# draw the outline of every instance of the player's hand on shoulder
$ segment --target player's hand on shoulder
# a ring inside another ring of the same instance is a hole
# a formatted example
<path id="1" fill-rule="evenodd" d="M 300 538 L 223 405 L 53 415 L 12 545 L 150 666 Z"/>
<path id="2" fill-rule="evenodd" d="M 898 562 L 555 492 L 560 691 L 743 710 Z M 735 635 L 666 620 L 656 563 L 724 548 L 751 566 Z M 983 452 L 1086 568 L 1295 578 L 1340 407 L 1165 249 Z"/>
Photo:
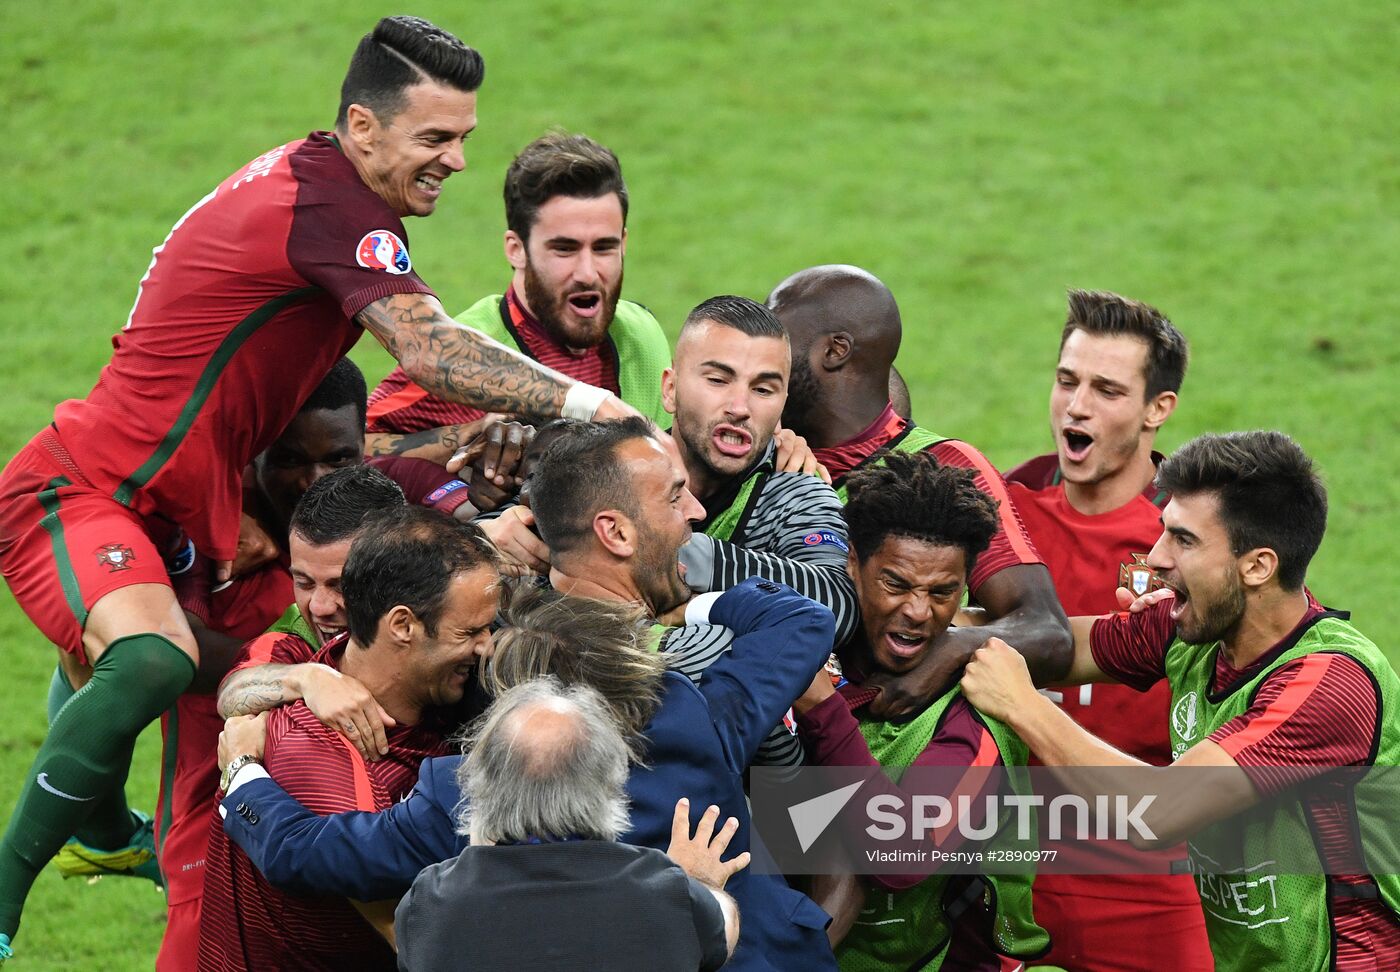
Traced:
<path id="1" fill-rule="evenodd" d="M 522 576 L 532 574 L 545 575 L 549 569 L 549 549 L 533 529 L 535 521 L 533 512 L 527 506 L 520 505 L 509 508 L 496 518 L 484 520 L 478 524 L 502 557 L 502 572 L 509 576 Z"/>
<path id="2" fill-rule="evenodd" d="M 991 638 L 973 653 L 964 670 L 961 681 L 962 692 L 971 704 L 983 713 L 1004 722 L 1010 721 L 1013 715 L 1027 704 L 1029 699 L 1037 694 L 1025 661 L 1020 653 L 999 638 Z"/>
<path id="3" fill-rule="evenodd" d="M 366 760 L 375 761 L 388 753 L 386 729 L 396 724 L 360 680 L 322 665 L 310 665 L 303 681 L 303 702 L 316 718 L 329 728 L 340 733 L 351 742 Z"/>
<path id="4" fill-rule="evenodd" d="M 1155 604 L 1174 598 L 1175 592 L 1169 588 L 1165 588 L 1149 591 L 1141 595 L 1137 595 L 1127 587 L 1118 587 L 1115 592 L 1121 610 L 1136 614 L 1140 613 Z"/>
<path id="5" fill-rule="evenodd" d="M 727 861 L 721 859 L 738 827 L 738 820 L 731 816 L 716 832 L 715 825 L 719 817 L 719 807 L 711 805 L 702 815 L 692 837 L 689 822 L 689 800 L 682 797 L 675 806 L 670 844 L 666 854 L 691 877 L 713 888 L 722 889 L 728 878 L 748 865 L 750 860 L 750 852 L 743 852 Z"/>
<path id="6" fill-rule="evenodd" d="M 242 755 L 251 755 L 261 760 L 265 751 L 267 712 L 263 712 L 256 715 L 245 715 L 230 717 L 225 723 L 218 740 L 218 760 L 220 771 L 224 770 L 232 760 Z"/>
<path id="7" fill-rule="evenodd" d="M 830 473 L 818 461 L 804 438 L 781 426 L 775 430 L 774 438 L 777 448 L 777 453 L 775 458 L 776 470 L 780 472 L 792 472 L 819 476 L 827 485 L 831 483 Z"/>

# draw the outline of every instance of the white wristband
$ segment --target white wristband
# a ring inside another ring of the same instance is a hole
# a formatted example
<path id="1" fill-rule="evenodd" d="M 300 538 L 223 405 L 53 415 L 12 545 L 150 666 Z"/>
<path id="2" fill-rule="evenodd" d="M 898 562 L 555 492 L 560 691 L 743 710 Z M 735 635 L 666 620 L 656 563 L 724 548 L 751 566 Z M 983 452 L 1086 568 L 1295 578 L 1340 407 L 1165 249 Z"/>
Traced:
<path id="1" fill-rule="evenodd" d="M 605 400 L 611 396 L 610 392 L 604 389 L 582 383 L 577 381 L 567 390 L 561 413 L 563 418 L 591 421 L 595 413 Z"/>

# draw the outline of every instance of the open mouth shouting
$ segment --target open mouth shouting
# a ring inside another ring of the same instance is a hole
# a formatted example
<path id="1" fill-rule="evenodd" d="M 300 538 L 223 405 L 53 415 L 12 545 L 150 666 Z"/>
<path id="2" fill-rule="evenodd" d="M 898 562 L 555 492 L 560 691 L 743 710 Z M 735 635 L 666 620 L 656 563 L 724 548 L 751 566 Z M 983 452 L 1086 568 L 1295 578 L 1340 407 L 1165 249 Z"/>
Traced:
<path id="1" fill-rule="evenodd" d="M 919 654 L 927 644 L 929 639 L 927 634 L 923 634 L 904 631 L 885 631 L 884 636 L 885 645 L 897 658 L 911 658 Z"/>
<path id="2" fill-rule="evenodd" d="M 566 301 L 567 306 L 579 317 L 590 319 L 598 315 L 603 305 L 603 301 L 601 292 L 594 290 L 573 293 L 567 296 Z"/>
<path id="3" fill-rule="evenodd" d="M 1094 443 L 1094 437 L 1078 428 L 1070 427 L 1062 430 L 1062 439 L 1065 457 L 1072 462 L 1081 462 L 1086 459 Z"/>
<path id="4" fill-rule="evenodd" d="M 742 459 L 747 457 L 752 450 L 754 440 L 751 432 L 741 427 L 730 424 L 718 424 L 712 430 L 711 440 L 715 448 L 721 455 L 731 458 Z"/>

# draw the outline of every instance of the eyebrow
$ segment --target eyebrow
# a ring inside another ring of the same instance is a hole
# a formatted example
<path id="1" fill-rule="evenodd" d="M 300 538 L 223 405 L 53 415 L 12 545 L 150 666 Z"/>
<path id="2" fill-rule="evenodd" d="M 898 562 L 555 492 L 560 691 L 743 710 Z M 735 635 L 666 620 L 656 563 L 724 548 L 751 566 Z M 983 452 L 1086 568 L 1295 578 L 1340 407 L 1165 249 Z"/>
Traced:
<path id="1" fill-rule="evenodd" d="M 562 244 L 582 245 L 582 241 L 576 238 L 561 235 L 548 238 L 545 242 L 545 246 Z M 621 241 L 621 236 L 606 236 L 593 241 L 592 245 L 596 246 L 601 243 L 616 245 L 620 245 Z"/>
<path id="2" fill-rule="evenodd" d="M 782 372 L 772 371 L 760 373 L 755 379 L 757 381 L 782 381 L 783 377 Z"/>
<path id="3" fill-rule="evenodd" d="M 707 360 L 701 363 L 702 368 L 710 367 L 731 376 L 737 376 L 737 371 L 732 367 L 719 361 Z"/>
<path id="4" fill-rule="evenodd" d="M 1163 528 L 1167 533 L 1179 538 L 1199 539 L 1199 537 L 1191 531 L 1183 527 L 1177 526 L 1170 526 L 1161 521 Z"/>

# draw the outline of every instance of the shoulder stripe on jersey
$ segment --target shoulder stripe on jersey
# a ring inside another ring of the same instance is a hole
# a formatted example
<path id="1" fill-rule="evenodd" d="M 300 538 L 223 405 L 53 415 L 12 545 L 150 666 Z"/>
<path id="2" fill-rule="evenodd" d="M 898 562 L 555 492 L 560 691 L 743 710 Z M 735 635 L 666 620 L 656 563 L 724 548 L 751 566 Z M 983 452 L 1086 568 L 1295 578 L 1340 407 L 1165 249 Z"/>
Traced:
<path id="1" fill-rule="evenodd" d="M 1319 653 L 1306 656 L 1302 659 L 1295 674 L 1276 699 L 1268 704 L 1263 712 L 1240 731 L 1222 739 L 1219 744 L 1231 756 L 1265 739 L 1297 711 L 1316 688 L 1332 663 L 1333 657 L 1330 653 Z"/>
<path id="2" fill-rule="evenodd" d="M 327 729 L 344 745 L 350 756 L 355 796 L 355 802 L 357 810 L 373 812 L 378 809 L 366 765 L 360 753 L 348 739 L 334 730 Z"/>
<path id="3" fill-rule="evenodd" d="M 1016 515 L 1014 506 L 1000 474 L 980 452 L 970 445 L 965 449 L 956 449 L 986 482 L 988 493 L 999 502 L 998 517 L 1003 531 L 1012 550 L 1023 563 L 1039 563 L 1043 562 L 1028 542 Z M 926 451 L 932 451 L 940 446 L 951 445 L 955 448 L 959 445 L 967 445 L 959 440 L 945 440 L 929 447 Z"/>
<path id="4" fill-rule="evenodd" d="M 129 506 L 136 491 L 144 487 L 167 462 L 181 443 L 206 403 L 225 367 L 246 340 L 262 326 L 287 307 L 322 292 L 318 287 L 306 287 L 293 290 L 264 303 L 241 321 L 228 333 L 210 358 L 175 421 L 150 457 L 120 485 L 113 495 L 118 502 Z"/>
<path id="5" fill-rule="evenodd" d="M 367 410 L 367 420 L 374 420 L 391 414 L 401 409 L 408 408 L 427 397 L 428 392 L 417 384 L 409 380 L 406 386 L 388 395 L 369 406 Z"/>

